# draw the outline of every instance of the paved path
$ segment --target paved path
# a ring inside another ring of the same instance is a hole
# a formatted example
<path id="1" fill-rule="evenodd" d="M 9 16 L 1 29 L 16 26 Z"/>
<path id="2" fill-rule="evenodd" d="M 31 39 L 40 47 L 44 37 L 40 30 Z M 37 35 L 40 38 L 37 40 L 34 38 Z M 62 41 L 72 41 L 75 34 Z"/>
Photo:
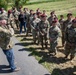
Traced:
<path id="1" fill-rule="evenodd" d="M 24 47 L 19 45 L 15 45 L 14 47 L 15 59 L 16 63 L 17 61 L 17 67 L 18 65 L 21 69 L 21 70 L 17 72 L 11 73 L 8 71 L 9 69 L 4 67 L 7 65 L 8 65 L 8 63 L 5 56 L 0 48 L 0 75 L 50 75 L 48 71 L 41 65 L 40 65 L 36 59 L 32 56 L 29 56 L 30 53 L 25 50 L 21 50 L 25 48 Z M 13 40 L 15 44 L 18 43 L 19 43 L 17 39 L 14 37 L 13 36 Z"/>

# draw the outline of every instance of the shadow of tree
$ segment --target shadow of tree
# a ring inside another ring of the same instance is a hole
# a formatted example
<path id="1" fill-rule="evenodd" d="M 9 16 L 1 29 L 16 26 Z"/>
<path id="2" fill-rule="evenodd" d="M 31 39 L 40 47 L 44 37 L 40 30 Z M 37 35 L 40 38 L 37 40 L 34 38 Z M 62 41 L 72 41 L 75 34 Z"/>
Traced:
<path id="1" fill-rule="evenodd" d="M 51 75 L 76 75 L 76 74 L 73 73 L 76 72 L 76 66 L 72 67 L 74 68 L 69 67 L 69 68 L 62 69 L 56 68 L 52 71 Z"/>
<path id="2" fill-rule="evenodd" d="M 33 45 L 33 42 L 28 43 L 30 42 L 28 42 L 24 43 L 26 42 L 23 42 L 19 43 L 14 44 L 16 45 L 26 46 Z"/>

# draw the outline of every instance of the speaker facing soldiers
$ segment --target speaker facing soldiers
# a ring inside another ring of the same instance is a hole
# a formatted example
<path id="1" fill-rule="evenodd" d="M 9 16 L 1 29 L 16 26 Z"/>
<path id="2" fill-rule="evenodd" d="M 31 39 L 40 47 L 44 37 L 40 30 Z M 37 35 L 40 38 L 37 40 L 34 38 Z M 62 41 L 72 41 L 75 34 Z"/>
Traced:
<path id="1" fill-rule="evenodd" d="M 73 19 L 72 21 L 72 25 L 67 27 L 65 33 L 65 38 L 66 42 L 65 47 L 65 56 L 66 54 L 65 58 L 67 58 L 70 53 L 70 59 L 72 60 L 74 58 L 76 51 L 76 19 Z"/>
<path id="2" fill-rule="evenodd" d="M 61 35 L 61 31 L 57 25 L 57 20 L 53 20 L 55 21 L 52 21 L 52 25 L 49 30 L 49 34 L 50 46 L 50 52 L 51 52 L 56 54 L 57 50 L 57 48 L 56 48 L 58 44 L 58 40 L 57 42 L 59 36 L 60 38 Z"/>
<path id="3" fill-rule="evenodd" d="M 49 24 L 47 20 L 47 16 L 43 14 L 41 16 L 41 21 L 39 23 L 39 32 L 40 38 L 42 49 L 44 49 L 44 43 L 46 48 L 47 48 L 47 35 Z M 45 44 L 44 42 L 45 40 Z"/>

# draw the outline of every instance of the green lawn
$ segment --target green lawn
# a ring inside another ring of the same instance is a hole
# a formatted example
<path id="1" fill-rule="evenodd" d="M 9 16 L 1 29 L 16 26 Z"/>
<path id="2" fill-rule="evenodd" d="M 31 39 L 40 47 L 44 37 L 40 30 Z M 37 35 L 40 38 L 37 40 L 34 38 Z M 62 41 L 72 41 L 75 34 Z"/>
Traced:
<path id="1" fill-rule="evenodd" d="M 48 15 L 50 11 L 55 10 L 57 15 L 64 14 L 68 13 L 69 12 L 75 13 L 76 11 L 76 0 L 66 0 L 62 1 L 49 2 L 43 3 L 45 2 L 38 4 L 27 5 L 23 6 L 26 7 L 30 9 L 37 10 L 35 9 L 40 8 L 42 10 L 44 10 L 44 8 L 47 12 Z M 37 0 L 37 1 L 38 1 L 39 0 Z"/>

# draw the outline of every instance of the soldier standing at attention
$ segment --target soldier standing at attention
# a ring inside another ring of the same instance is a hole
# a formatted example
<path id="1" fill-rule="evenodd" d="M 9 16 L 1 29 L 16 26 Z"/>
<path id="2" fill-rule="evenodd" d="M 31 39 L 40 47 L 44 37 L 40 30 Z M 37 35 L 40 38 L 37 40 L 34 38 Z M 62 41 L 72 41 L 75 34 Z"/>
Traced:
<path id="1" fill-rule="evenodd" d="M 27 30 L 27 34 L 25 35 L 28 35 L 28 33 L 31 33 L 31 26 L 33 19 L 33 15 L 34 11 L 32 10 L 30 10 L 30 14 L 28 20 Z"/>
<path id="2" fill-rule="evenodd" d="M 47 40 L 47 36 L 48 28 L 49 24 L 47 20 L 47 16 L 43 14 L 41 16 L 41 21 L 39 23 L 39 33 L 41 44 L 43 50 L 44 48 L 43 43 L 44 45 L 44 39 L 45 41 L 45 46 L 47 49 L 47 42 L 48 44 Z"/>
<path id="3" fill-rule="evenodd" d="M 56 16 L 53 10 L 50 14 L 50 18 L 49 16 L 48 19 L 47 19 L 50 25 L 52 25 L 52 21 L 53 21 L 55 17 L 56 19 Z"/>
<path id="4" fill-rule="evenodd" d="M 61 26 L 62 36 L 62 46 L 64 46 L 64 29 L 63 29 L 64 17 L 65 16 L 61 15 L 60 16 L 59 22 Z"/>
<path id="5" fill-rule="evenodd" d="M 56 56 L 57 50 L 57 48 L 56 48 L 58 44 L 58 37 L 62 36 L 61 35 L 61 31 L 57 25 L 57 20 L 53 20 L 55 21 L 52 21 L 52 25 L 49 30 L 49 34 L 50 46 L 50 52 L 54 52 Z"/>
<path id="6" fill-rule="evenodd" d="M 16 8 L 14 8 L 13 13 L 12 12 L 14 19 L 17 29 L 19 29 L 19 22 L 18 17 L 20 13 L 18 12 Z"/>
<path id="7" fill-rule="evenodd" d="M 65 33 L 65 29 L 66 31 L 67 26 L 71 26 L 72 24 L 72 13 L 68 13 L 67 16 L 67 21 L 66 19 L 63 23 L 63 29 L 62 27 L 63 33 L 63 45 L 64 47 L 65 39 L 65 35 L 64 37 Z"/>
<path id="8" fill-rule="evenodd" d="M 32 25 L 31 24 L 33 38 L 34 43 L 36 43 L 37 38 L 38 39 L 37 35 L 38 31 L 38 24 L 40 21 L 39 17 L 38 19 L 36 13 L 34 13 L 34 17 Z"/>
<path id="9" fill-rule="evenodd" d="M 65 58 L 67 58 L 70 53 L 70 59 L 72 60 L 74 58 L 76 51 L 76 19 L 73 19 L 72 21 L 72 25 L 67 27 L 65 33 L 65 38 L 66 42 L 65 47 Z"/>

